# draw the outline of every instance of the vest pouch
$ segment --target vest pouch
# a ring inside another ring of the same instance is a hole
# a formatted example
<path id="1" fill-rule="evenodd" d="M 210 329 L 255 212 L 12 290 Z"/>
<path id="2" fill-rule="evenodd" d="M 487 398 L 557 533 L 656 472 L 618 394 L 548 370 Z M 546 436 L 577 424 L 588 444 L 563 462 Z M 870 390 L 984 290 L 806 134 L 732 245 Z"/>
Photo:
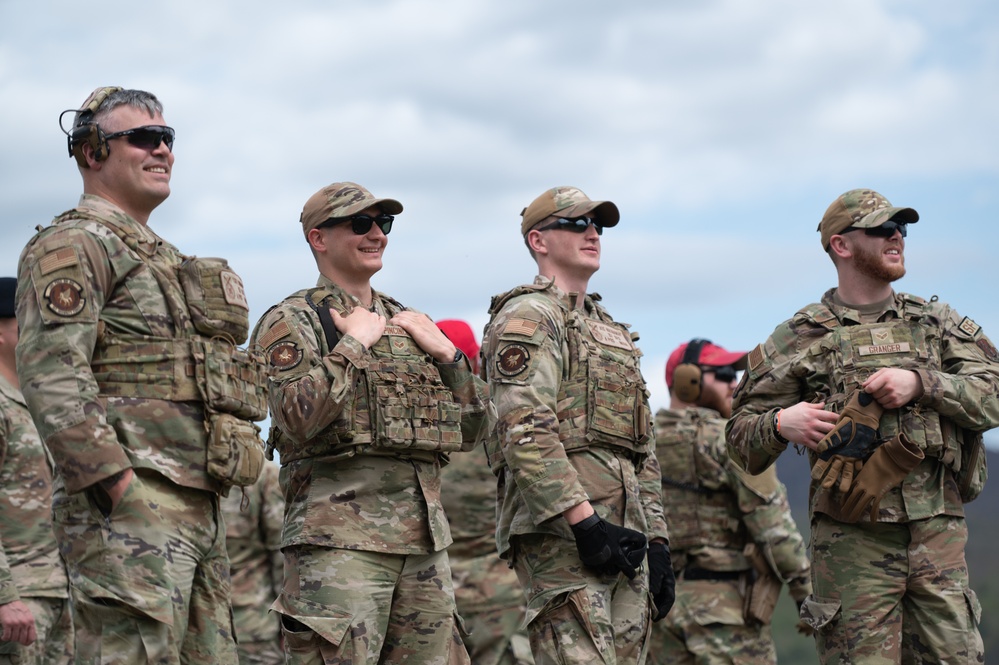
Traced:
<path id="1" fill-rule="evenodd" d="M 191 257 L 184 260 L 178 270 L 179 280 L 184 292 L 193 325 L 198 332 L 208 337 L 223 336 L 230 338 L 234 344 L 245 344 L 249 330 L 248 314 L 249 310 L 242 281 L 236 273 L 230 269 L 225 259 Z"/>
<path id="2" fill-rule="evenodd" d="M 621 362 L 599 360 L 591 356 L 589 369 L 590 373 L 591 407 L 589 414 L 589 437 L 592 441 L 615 445 L 635 450 L 643 449 L 649 438 L 647 423 L 648 414 L 639 395 L 642 387 L 620 376 Z M 636 426 L 639 421 L 643 422 L 640 431 Z"/>
<path id="3" fill-rule="evenodd" d="M 262 471 L 265 455 L 263 443 L 259 437 L 260 429 L 257 425 L 227 413 L 210 413 L 207 458 L 207 470 L 210 476 L 222 482 L 223 486 L 226 490 L 232 486 L 246 487 L 254 484 Z"/>
<path id="4" fill-rule="evenodd" d="M 247 420 L 260 421 L 267 416 L 267 367 L 261 354 L 238 348 L 222 339 L 199 340 L 194 343 L 195 371 L 198 385 L 205 403 L 209 409 L 230 414 Z"/>
<path id="5" fill-rule="evenodd" d="M 976 499 L 982 492 L 988 477 L 988 471 L 982 433 L 961 428 L 957 428 L 961 444 L 961 467 L 956 471 L 955 476 L 960 497 L 963 503 L 968 503 Z"/>
<path id="6" fill-rule="evenodd" d="M 398 450 L 429 450 L 447 452 L 459 450 L 461 446 L 461 409 L 436 374 L 436 370 L 424 363 L 416 364 L 402 360 L 398 361 L 379 361 L 371 364 L 367 369 L 373 430 L 373 446 Z"/>

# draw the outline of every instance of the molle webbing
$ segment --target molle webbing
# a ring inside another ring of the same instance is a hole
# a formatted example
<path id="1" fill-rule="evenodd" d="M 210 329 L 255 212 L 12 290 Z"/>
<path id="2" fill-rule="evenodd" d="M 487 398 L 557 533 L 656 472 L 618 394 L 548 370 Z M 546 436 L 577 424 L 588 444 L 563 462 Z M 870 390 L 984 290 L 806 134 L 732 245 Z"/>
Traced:
<path id="1" fill-rule="evenodd" d="M 116 342 L 98 345 L 91 363 L 94 376 L 103 395 L 159 399 L 174 401 L 201 401 L 202 397 L 197 385 L 194 356 L 191 339 L 164 339 L 139 342 Z"/>

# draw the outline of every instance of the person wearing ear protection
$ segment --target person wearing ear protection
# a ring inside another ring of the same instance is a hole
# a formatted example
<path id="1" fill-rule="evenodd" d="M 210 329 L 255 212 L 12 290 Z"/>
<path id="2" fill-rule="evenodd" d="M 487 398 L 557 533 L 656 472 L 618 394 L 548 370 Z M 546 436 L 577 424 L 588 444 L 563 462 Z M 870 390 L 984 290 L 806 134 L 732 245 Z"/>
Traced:
<path id="1" fill-rule="evenodd" d="M 677 346 L 667 360 L 665 376 L 671 399 L 670 408 L 655 413 L 656 451 L 662 474 L 663 506 L 670 529 L 673 571 L 676 575 L 676 603 L 664 621 L 654 624 L 650 641 L 650 662 L 665 665 L 724 662 L 776 663 L 776 653 L 770 628 L 771 617 L 781 588 L 784 584 L 799 607 L 811 591 L 810 567 L 801 535 L 790 513 L 786 491 L 772 466 L 759 475 L 751 476 L 728 457 L 724 425 L 729 416 L 738 372 L 746 368 L 746 352 L 732 352 L 701 338 Z"/>
<path id="2" fill-rule="evenodd" d="M 968 534 L 962 505 L 979 495 L 987 478 L 981 434 L 999 424 L 999 353 L 979 325 L 942 302 L 893 291 L 893 283 L 905 275 L 906 230 L 920 219 L 915 209 L 895 206 L 873 189 L 853 189 L 834 199 L 816 229 L 837 273 L 837 284 L 816 303 L 803 307 L 749 354 L 746 373 L 736 392 L 726 435 L 731 455 L 751 473 L 763 473 L 790 443 L 807 450 L 812 469 L 810 499 L 812 578 L 813 592 L 802 605 L 800 619 L 814 631 L 819 658 L 825 663 L 983 663 L 984 657 L 980 632 L 981 606 L 969 582 L 965 551 Z"/>
<path id="3" fill-rule="evenodd" d="M 165 123 L 161 101 L 142 89 L 97 88 L 79 109 L 73 109 L 67 145 L 83 179 L 83 193 L 76 207 L 62 214 L 30 240 L 20 256 L 16 312 L 22 330 L 17 350 L 18 375 L 28 408 L 56 464 L 53 498 L 53 527 L 69 572 L 77 662 L 168 663 L 236 662 L 229 600 L 230 576 L 219 497 L 231 487 L 253 484 L 263 464 L 263 447 L 255 421 L 266 417 L 266 368 L 262 358 L 241 348 L 249 331 L 248 306 L 240 277 L 223 260 L 186 256 L 150 228 L 150 214 L 171 194 L 175 131 Z"/>
<path id="4" fill-rule="evenodd" d="M 661 502 L 660 471 L 655 456 L 647 388 L 641 373 L 637 335 L 609 315 L 596 294 L 586 294 L 590 278 L 600 267 L 602 232 L 618 224 L 620 215 L 614 202 L 592 200 L 576 187 L 562 186 L 546 190 L 521 212 L 520 232 L 539 269 L 534 282 L 493 297 L 483 338 L 483 368 L 497 412 L 495 435 L 486 440 L 487 457 L 498 482 L 497 549 L 517 572 L 527 596 L 527 626 L 536 663 L 645 663 L 650 621 L 663 619 L 673 602 L 668 532 Z"/>
<path id="5" fill-rule="evenodd" d="M 470 450 L 492 425 L 485 383 L 473 375 L 466 355 L 426 316 L 373 289 L 370 280 L 382 267 L 389 234 L 404 206 L 392 198 L 378 198 L 356 182 L 333 182 L 307 199 L 298 221 L 320 272 L 316 286 L 293 293 L 263 314 L 252 335 L 252 344 L 264 351 L 270 366 L 269 399 L 273 421 L 267 446 L 280 453 L 280 481 L 286 504 L 282 544 L 285 561 L 284 585 L 272 609 L 280 614 L 287 663 L 415 664 L 469 663 L 456 607 L 447 548 L 453 540 L 441 496 L 441 470 L 451 454 Z"/>

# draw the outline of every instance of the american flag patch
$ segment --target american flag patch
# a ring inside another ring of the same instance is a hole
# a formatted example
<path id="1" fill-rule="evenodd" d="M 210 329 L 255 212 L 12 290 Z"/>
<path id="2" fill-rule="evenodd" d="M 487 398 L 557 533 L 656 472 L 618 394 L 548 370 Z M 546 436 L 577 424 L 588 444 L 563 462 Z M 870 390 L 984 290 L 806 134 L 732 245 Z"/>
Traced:
<path id="1" fill-rule="evenodd" d="M 765 355 L 763 351 L 762 345 L 757 345 L 750 353 L 748 357 L 749 370 L 756 370 L 763 362 L 765 358 Z"/>
<path id="2" fill-rule="evenodd" d="M 60 269 L 79 264 L 75 249 L 66 247 L 47 254 L 41 259 L 39 263 L 42 274 L 45 275 Z"/>
<path id="3" fill-rule="evenodd" d="M 527 336 L 533 336 L 538 327 L 539 323 L 520 318 L 513 318 L 508 321 L 503 331 L 503 334 L 517 334 Z"/>
<path id="4" fill-rule="evenodd" d="M 262 336 L 258 340 L 259 346 L 265 349 L 278 340 L 286 336 L 290 333 L 290 326 L 286 321 L 282 320 L 270 329 Z"/>

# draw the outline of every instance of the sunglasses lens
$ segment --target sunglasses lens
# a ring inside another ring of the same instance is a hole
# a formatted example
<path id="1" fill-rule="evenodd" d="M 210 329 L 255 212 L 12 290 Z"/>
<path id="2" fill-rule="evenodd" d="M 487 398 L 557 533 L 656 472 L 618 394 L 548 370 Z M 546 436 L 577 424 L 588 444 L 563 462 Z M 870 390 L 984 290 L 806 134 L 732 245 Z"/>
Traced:
<path id="1" fill-rule="evenodd" d="M 737 376 L 737 372 L 733 366 L 725 366 L 723 367 L 714 368 L 715 377 L 719 381 L 725 383 L 730 383 L 735 380 Z"/>
<path id="2" fill-rule="evenodd" d="M 367 215 L 355 215 L 350 218 L 353 233 L 360 235 L 366 235 L 371 229 L 373 224 L 377 225 L 383 234 L 387 235 L 390 233 L 394 219 L 393 215 L 383 215 L 373 218 Z"/>
<path id="3" fill-rule="evenodd" d="M 889 238 L 893 236 L 896 229 L 903 238 L 907 236 L 907 224 L 889 221 L 877 227 L 865 229 L 865 233 L 870 236 L 885 238 Z"/>
<path id="4" fill-rule="evenodd" d="M 166 144 L 168 149 L 172 149 L 174 136 L 172 131 L 162 128 L 140 128 L 133 131 L 125 137 L 131 145 L 144 149 L 155 149 L 162 143 Z"/>

